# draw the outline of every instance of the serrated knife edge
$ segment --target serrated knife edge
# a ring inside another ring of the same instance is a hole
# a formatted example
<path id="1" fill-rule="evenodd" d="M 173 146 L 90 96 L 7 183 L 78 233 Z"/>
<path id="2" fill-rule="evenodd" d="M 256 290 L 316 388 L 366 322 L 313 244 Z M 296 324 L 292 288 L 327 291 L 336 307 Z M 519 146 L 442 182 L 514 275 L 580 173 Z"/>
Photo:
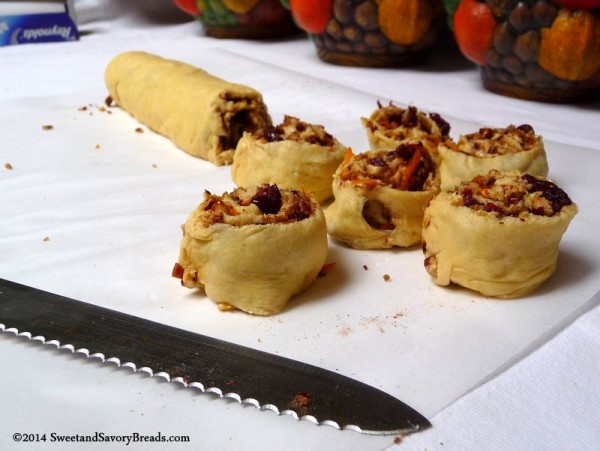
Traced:
<path id="1" fill-rule="evenodd" d="M 242 399 L 240 395 L 234 392 L 225 392 L 221 389 L 213 386 L 206 388 L 200 381 L 187 381 L 185 377 L 179 376 L 174 377 L 163 371 L 156 372 L 146 366 L 139 367 L 133 362 L 129 362 L 122 363 L 118 357 L 112 357 L 106 358 L 104 354 L 100 352 L 92 353 L 86 348 L 76 348 L 71 344 L 62 344 L 56 339 L 46 340 L 44 336 L 34 336 L 28 331 L 21 332 L 17 329 L 13 327 L 8 327 L 4 324 L 0 323 L 0 332 L 7 333 L 11 333 L 20 338 L 26 338 L 33 342 L 38 342 L 43 345 L 53 346 L 58 350 L 62 350 L 66 349 L 75 355 L 81 355 L 89 359 L 98 359 L 101 363 L 110 364 L 114 364 L 120 368 L 128 368 L 135 372 L 139 372 L 144 373 L 153 378 L 158 377 L 172 383 L 178 383 L 185 388 L 189 388 L 196 389 L 203 393 L 207 393 L 215 395 L 221 398 L 232 399 L 236 401 L 240 404 L 248 404 L 257 408 L 262 411 L 272 411 L 279 415 L 288 415 L 300 421 L 304 420 L 313 422 L 317 425 L 328 425 L 340 430 L 345 429 L 354 430 L 358 432 L 362 432 L 359 426 L 347 425 L 342 428 L 335 421 L 327 420 L 319 421 L 312 415 L 299 416 L 295 411 L 287 409 L 281 410 L 275 405 L 267 403 L 262 405 L 255 398 L 246 398 Z"/>
<path id="2" fill-rule="evenodd" d="M 309 421 L 317 425 L 325 425 L 333 427 L 340 430 L 353 430 L 360 433 L 369 433 L 354 425 L 346 425 L 342 428 L 337 422 L 330 420 L 319 421 L 312 415 L 299 416 L 295 411 L 287 409 L 281 410 L 275 405 L 267 403 L 261 405 L 255 398 L 246 398 L 242 399 L 240 395 L 234 392 L 223 392 L 223 390 L 214 386 L 207 388 L 199 381 L 188 382 L 185 377 L 179 376 L 172 377 L 167 373 L 163 371 L 155 372 L 150 368 L 146 366 L 139 367 L 133 362 L 128 362 L 122 363 L 118 357 L 114 357 L 106 358 L 104 354 L 100 352 L 92 353 L 86 348 L 76 348 L 71 344 L 62 344 L 56 339 L 47 340 L 42 336 L 34 336 L 29 332 L 19 332 L 17 328 L 11 327 L 7 328 L 5 324 L 0 323 L 0 332 L 7 333 L 11 333 L 20 338 L 26 338 L 33 342 L 38 342 L 43 345 L 53 346 L 58 350 L 66 349 L 76 355 L 81 355 L 89 359 L 98 359 L 101 363 L 108 364 L 114 364 L 120 368 L 128 368 L 135 372 L 139 372 L 144 373 L 153 378 L 160 377 L 168 382 L 174 383 L 178 383 L 185 388 L 198 389 L 200 392 L 215 395 L 221 398 L 236 400 L 240 404 L 246 404 L 251 405 L 262 411 L 271 411 L 278 415 L 288 415 L 299 421 Z"/>
<path id="3" fill-rule="evenodd" d="M 289 415 L 298 420 L 308 420 L 315 424 L 332 426 L 338 429 L 349 429 L 365 434 L 388 435 L 406 435 L 430 427 L 429 422 L 412 408 L 379 390 L 339 374 L 304 363 L 147 320 L 5 280 L 0 278 L 0 330 L 82 355 L 155 376 L 225 398 L 233 399 L 240 403 L 250 404 L 262 410 L 270 410 L 280 415 Z M 291 404 L 293 393 L 300 394 L 305 386 L 315 397 L 306 408 Z M 240 392 L 222 390 L 230 382 L 239 383 Z M 90 348 L 99 343 L 98 348 L 113 347 L 115 352 L 93 352 Z M 59 337 L 76 337 L 72 344 Z M 193 373 L 208 379 L 202 382 Z M 244 388 L 250 394 L 255 396 L 243 396 Z M 176 368 L 184 368 L 181 376 Z M 86 346 L 76 345 L 77 340 Z"/>

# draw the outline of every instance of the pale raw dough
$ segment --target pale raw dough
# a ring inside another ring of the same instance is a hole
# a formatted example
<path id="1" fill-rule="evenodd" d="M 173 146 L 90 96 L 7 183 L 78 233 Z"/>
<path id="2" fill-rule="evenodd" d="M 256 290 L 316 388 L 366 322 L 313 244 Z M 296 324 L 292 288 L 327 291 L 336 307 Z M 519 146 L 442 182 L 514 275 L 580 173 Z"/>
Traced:
<path id="1" fill-rule="evenodd" d="M 474 210 L 466 206 L 453 205 L 454 193 L 440 192 L 430 203 L 424 212 L 423 245 L 426 267 L 436 284 L 445 286 L 452 282 L 467 288 L 477 291 L 486 296 L 501 298 L 516 298 L 532 292 L 551 276 L 556 269 L 560 239 L 578 210 L 575 204 L 564 206 L 561 211 L 553 216 L 527 214 L 522 217 L 500 217 L 495 213 Z"/>
<path id="2" fill-rule="evenodd" d="M 279 221 L 264 214 L 253 204 L 243 207 L 233 206 L 235 213 L 231 219 L 239 225 L 224 223 L 206 224 L 205 212 L 207 200 L 201 203 L 190 215 L 183 227 L 184 235 L 180 247 L 179 265 L 183 271 L 182 282 L 184 286 L 203 288 L 210 299 L 217 303 L 229 305 L 246 312 L 258 315 L 271 315 L 281 311 L 292 297 L 306 289 L 315 281 L 327 258 L 328 247 L 325 218 L 315 198 L 302 197 L 310 200 L 314 212 L 306 219 L 283 222 L 264 223 L 269 220 Z M 227 201 L 223 205 L 234 205 Z"/>
<path id="3" fill-rule="evenodd" d="M 250 133 L 244 133 L 237 146 L 231 171 L 233 181 L 239 186 L 248 186 L 259 185 L 264 183 L 275 184 L 282 188 L 302 189 L 312 192 L 318 202 L 323 203 L 333 196 L 332 185 L 333 175 L 339 164 L 343 161 L 346 149 L 337 139 L 329 137 L 330 145 L 325 145 L 313 142 L 304 135 L 292 138 L 284 135 L 282 140 L 276 141 L 270 141 Z M 304 132 L 310 132 L 313 127 L 320 127 L 305 123 Z M 315 133 L 309 133 L 309 137 Z"/>
<path id="4" fill-rule="evenodd" d="M 439 190 L 437 176 L 433 173 L 424 190 L 410 191 L 396 188 L 387 183 L 379 181 L 375 184 L 363 183 L 359 180 L 343 180 L 341 174 L 351 161 L 347 161 L 335 172 L 333 185 L 334 201 L 325 211 L 327 221 L 328 233 L 335 239 L 343 242 L 356 249 L 380 249 L 397 247 L 408 247 L 420 243 L 423 213 L 426 204 Z M 364 156 L 377 158 L 389 151 L 367 151 Z"/>
<path id="5" fill-rule="evenodd" d="M 192 155 L 206 159 L 217 165 L 231 164 L 237 142 L 245 130 L 251 131 L 272 123 L 260 92 L 240 84 L 227 82 L 191 65 L 139 51 L 130 51 L 118 55 L 109 62 L 105 74 L 105 82 L 112 100 L 139 121 L 155 131 L 169 138 L 180 148 Z"/>
<path id="6" fill-rule="evenodd" d="M 492 129 L 498 132 L 494 141 L 487 141 L 478 137 L 478 134 L 464 135 L 455 143 L 448 139 L 438 146 L 441 162 L 439 168 L 441 183 L 441 189 L 451 191 L 463 181 L 467 181 L 480 174 L 485 174 L 494 169 L 504 172 L 512 170 L 518 170 L 522 172 L 542 177 L 547 177 L 549 169 L 545 149 L 541 137 L 530 138 L 530 142 L 526 146 L 508 129 Z M 488 154 L 485 149 L 492 146 L 497 148 L 502 147 L 508 150 L 504 153 Z"/>

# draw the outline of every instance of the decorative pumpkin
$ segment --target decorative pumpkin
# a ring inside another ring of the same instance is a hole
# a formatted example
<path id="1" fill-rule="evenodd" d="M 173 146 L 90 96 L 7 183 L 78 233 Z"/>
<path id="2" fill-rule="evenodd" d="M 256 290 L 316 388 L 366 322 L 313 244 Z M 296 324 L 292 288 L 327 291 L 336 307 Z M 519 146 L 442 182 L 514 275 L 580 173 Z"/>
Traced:
<path id="1" fill-rule="evenodd" d="M 560 78 L 572 81 L 579 81 L 588 79 L 600 70 L 600 21 L 597 14 L 587 11 L 571 11 L 567 9 L 561 9 L 551 27 L 542 29 L 541 34 L 539 63 L 544 69 Z"/>

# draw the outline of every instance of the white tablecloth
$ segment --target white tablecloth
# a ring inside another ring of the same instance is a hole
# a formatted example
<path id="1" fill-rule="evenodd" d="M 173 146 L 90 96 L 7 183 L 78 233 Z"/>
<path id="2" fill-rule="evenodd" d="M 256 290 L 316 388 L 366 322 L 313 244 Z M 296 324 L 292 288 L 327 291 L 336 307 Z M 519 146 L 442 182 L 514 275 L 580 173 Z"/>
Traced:
<path id="1" fill-rule="evenodd" d="M 515 359 L 504 362 L 502 372 L 482 379 L 480 384 L 430 418 L 434 428 L 399 440 L 394 437 L 368 436 L 298 421 L 220 399 L 121 368 L 43 346 L 9 334 L 0 334 L 0 449 L 119 449 L 126 444 L 57 442 L 51 435 L 92 435 L 96 432 L 112 435 L 139 435 L 190 436 L 190 443 L 130 443 L 132 449 L 361 449 L 464 449 L 532 450 L 597 449 L 600 444 L 600 314 L 598 293 L 582 304 Z M 75 2 L 82 37 L 78 42 L 0 47 L 0 98 L 4 104 L 0 132 L 9 138 L 10 148 L 0 143 L 0 164 L 12 164 L 14 169 L 0 168 L 0 190 L 2 219 L 15 215 L 15 223 L 41 221 L 34 230 L 42 237 L 34 243 L 14 229 L 0 231 L 0 276 L 74 295 L 98 286 L 99 295 L 111 296 L 110 271 L 133 272 L 131 268 L 103 268 L 100 256 L 96 275 L 88 270 L 97 266 L 88 257 L 104 250 L 89 243 L 53 255 L 65 256 L 44 261 L 40 246 L 61 244 L 61 239 L 78 230 L 62 227 L 63 217 L 36 216 L 33 204 L 22 210 L 5 207 L 20 197 L 31 199 L 38 186 L 51 187 L 52 167 L 67 161 L 49 161 L 43 153 L 44 142 L 38 133 L 45 113 L 50 122 L 66 107 L 57 98 L 89 105 L 89 114 L 100 116 L 97 93 L 103 92 L 103 72 L 108 58 L 124 50 L 137 49 L 153 51 L 175 59 L 198 60 L 223 53 L 224 62 L 237 57 L 265 66 L 264 73 L 254 75 L 255 79 L 288 73 L 334 83 L 332 90 L 347 89 L 360 95 L 393 100 L 473 124 L 501 126 L 516 122 L 533 124 L 537 133 L 560 148 L 561 144 L 583 148 L 576 152 L 600 152 L 600 103 L 557 105 L 516 100 L 489 93 L 480 86 L 478 71 L 449 45 L 423 66 L 403 69 L 371 69 L 331 66 L 318 60 L 312 43 L 303 36 L 277 41 L 222 41 L 204 37 L 200 25 L 177 11 L 169 2 L 80 0 Z M 81 164 L 98 165 L 98 174 L 113 171 L 124 178 L 123 187 L 137 187 L 141 199 L 146 181 L 142 171 L 152 171 L 151 158 L 136 178 L 91 155 Z M 61 117 L 96 133 L 108 124 L 85 122 L 76 110 L 63 112 Z M 600 265 L 600 255 L 592 253 L 576 266 L 593 275 Z M 20 443 L 12 440 L 14 434 L 46 434 L 46 442 Z M 73 277 L 50 281 L 58 264 L 70 269 Z M 31 111 L 32 123 L 11 117 L 11 105 L 17 111 Z M 83 225 L 95 216 L 82 205 L 81 216 L 69 219 Z M 52 188 L 38 193 L 41 207 L 54 200 Z M 151 290 L 144 299 L 150 310 L 166 300 L 153 298 Z M 102 203 L 102 179 L 90 188 Z M 26 179 L 11 178 L 26 164 L 30 164 Z M 115 224 L 135 227 L 137 223 L 114 217 Z M 74 174 L 71 186 L 75 192 L 84 184 Z M 591 213 L 580 221 L 597 221 L 598 213 Z M 110 147 L 109 138 L 89 146 Z M 139 253 L 140 242 L 131 243 L 132 255 Z M 597 195 L 585 205 L 600 207 Z M 307 86 L 290 86 L 298 96 Z M 119 247 L 119 235 L 107 242 Z M 145 210 L 132 212 L 144 221 Z M 14 241 L 30 244 L 15 249 Z M 170 169 L 166 158 L 158 167 Z M 577 230 L 598 233 L 582 225 Z M 141 252 L 141 258 L 154 250 L 149 248 Z M 584 180 L 592 190 L 595 180 Z M 424 391 L 444 388 L 423 386 Z M 80 148 L 86 137 L 77 137 Z"/>

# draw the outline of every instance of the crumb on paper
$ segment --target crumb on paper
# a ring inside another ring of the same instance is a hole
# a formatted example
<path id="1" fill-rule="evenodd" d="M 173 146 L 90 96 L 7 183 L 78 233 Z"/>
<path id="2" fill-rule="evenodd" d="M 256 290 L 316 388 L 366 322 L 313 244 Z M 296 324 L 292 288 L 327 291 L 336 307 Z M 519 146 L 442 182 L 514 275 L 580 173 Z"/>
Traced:
<path id="1" fill-rule="evenodd" d="M 46 125 L 42 125 L 42 130 L 47 131 L 55 129 L 53 125 L 48 125 L 48 124 Z"/>
<path id="2" fill-rule="evenodd" d="M 13 168 L 12 164 L 7 162 L 7 163 L 4 164 L 4 168 L 8 170 L 12 170 Z"/>
<path id="3" fill-rule="evenodd" d="M 394 319 L 398 319 L 405 316 L 407 314 L 403 311 L 398 311 L 391 317 Z"/>
<path id="4" fill-rule="evenodd" d="M 402 440 L 402 437 L 400 436 L 398 436 L 394 438 L 394 444 L 398 445 L 401 444 Z"/>
<path id="5" fill-rule="evenodd" d="M 353 332 L 353 330 L 350 325 L 344 324 L 338 332 L 339 335 L 344 336 L 348 336 L 352 334 Z"/>
<path id="6" fill-rule="evenodd" d="M 101 148 L 100 144 L 96 144 L 95 147 L 96 150 L 102 149 Z"/>
<path id="7" fill-rule="evenodd" d="M 51 239 L 47 236 L 45 237 L 44 237 L 42 241 L 45 242 L 51 241 L 49 240 Z"/>
<path id="8" fill-rule="evenodd" d="M 391 280 L 391 276 L 388 274 L 384 274 L 383 276 L 383 280 L 386 281 L 386 282 Z"/>
<path id="9" fill-rule="evenodd" d="M 78 111 L 83 112 L 89 112 L 90 116 L 94 115 L 94 109 L 101 113 L 103 113 L 112 114 L 112 110 L 111 112 L 107 107 L 111 105 L 105 104 L 100 105 L 96 103 L 90 103 L 87 105 L 83 105 L 79 107 L 78 106 Z"/>
<path id="10" fill-rule="evenodd" d="M 143 128 L 139 127 L 137 127 L 136 129 L 135 127 L 135 132 L 138 133 L 144 133 L 144 132 Z"/>
<path id="11" fill-rule="evenodd" d="M 369 269 L 367 265 L 365 265 L 367 264 L 363 265 L 363 269 L 366 271 Z"/>
<path id="12" fill-rule="evenodd" d="M 158 167 L 157 164 L 153 163 L 152 166 L 152 168 L 157 168 Z"/>

